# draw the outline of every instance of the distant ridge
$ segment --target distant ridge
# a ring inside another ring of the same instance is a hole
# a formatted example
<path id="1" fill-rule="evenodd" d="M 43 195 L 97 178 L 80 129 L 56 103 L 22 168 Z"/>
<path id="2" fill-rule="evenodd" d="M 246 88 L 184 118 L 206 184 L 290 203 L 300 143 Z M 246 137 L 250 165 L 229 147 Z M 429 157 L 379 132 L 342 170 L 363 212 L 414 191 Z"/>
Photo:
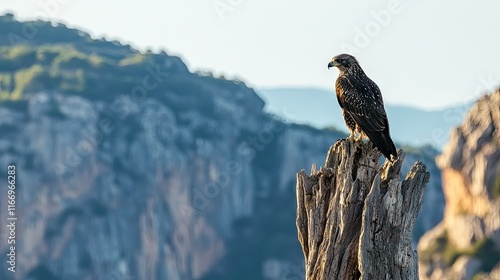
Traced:
<path id="1" fill-rule="evenodd" d="M 291 122 L 308 124 L 318 128 L 333 127 L 347 132 L 335 95 L 333 91 L 315 88 L 275 88 L 271 89 L 261 89 L 257 90 L 258 95 L 266 102 L 265 109 L 266 111 L 283 117 Z M 418 145 L 432 145 L 440 150 L 448 140 L 450 131 L 454 127 L 460 124 L 463 119 L 464 114 L 468 111 L 472 104 L 467 102 L 464 106 L 455 106 L 443 109 L 428 111 L 408 106 L 386 104 L 386 109 L 390 123 L 391 135 L 395 141 L 401 144 Z M 304 104 L 315 110 L 304 110 Z"/>

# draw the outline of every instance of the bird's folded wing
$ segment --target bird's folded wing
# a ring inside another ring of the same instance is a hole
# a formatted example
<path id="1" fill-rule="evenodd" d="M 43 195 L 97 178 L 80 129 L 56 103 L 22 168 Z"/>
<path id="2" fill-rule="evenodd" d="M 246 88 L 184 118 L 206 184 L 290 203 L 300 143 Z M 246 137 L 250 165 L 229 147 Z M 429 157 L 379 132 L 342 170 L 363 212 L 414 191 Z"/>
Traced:
<path id="1" fill-rule="evenodd" d="M 385 129 L 387 125 L 387 119 L 386 115 L 380 90 L 377 85 L 368 79 L 363 82 L 357 82 L 352 79 L 349 80 L 344 77 L 339 77 L 336 88 L 339 102 L 342 108 L 350 114 L 363 131 L 381 131 Z"/>

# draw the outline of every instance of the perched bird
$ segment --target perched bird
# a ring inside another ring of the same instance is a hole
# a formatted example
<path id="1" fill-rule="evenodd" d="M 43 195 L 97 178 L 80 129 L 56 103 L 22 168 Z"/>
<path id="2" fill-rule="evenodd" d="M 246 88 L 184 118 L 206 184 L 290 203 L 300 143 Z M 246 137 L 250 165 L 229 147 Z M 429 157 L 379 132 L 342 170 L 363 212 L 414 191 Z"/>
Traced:
<path id="1" fill-rule="evenodd" d="M 328 64 L 328 70 L 332 67 L 337 67 L 340 72 L 335 84 L 336 95 L 339 104 L 342 109 L 342 113 L 346 124 L 351 133 L 348 139 L 358 141 L 365 135 L 370 139 L 384 156 L 391 161 L 397 158 L 397 153 L 396 148 L 390 136 L 388 119 L 387 118 L 380 89 L 364 72 L 355 57 L 348 54 L 341 54 L 334 57 Z M 355 138 L 355 133 L 359 133 L 359 137 Z"/>

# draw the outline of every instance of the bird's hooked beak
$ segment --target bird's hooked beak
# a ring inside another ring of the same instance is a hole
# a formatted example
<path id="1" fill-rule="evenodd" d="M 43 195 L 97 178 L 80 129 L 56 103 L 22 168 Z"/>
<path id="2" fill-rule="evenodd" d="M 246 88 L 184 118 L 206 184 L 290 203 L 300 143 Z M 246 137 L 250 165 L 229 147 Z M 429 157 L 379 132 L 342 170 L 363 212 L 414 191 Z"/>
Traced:
<path id="1" fill-rule="evenodd" d="M 329 62 L 328 65 L 328 69 L 333 68 L 331 67 L 335 67 L 339 65 L 337 61 L 335 60 L 333 60 Z"/>

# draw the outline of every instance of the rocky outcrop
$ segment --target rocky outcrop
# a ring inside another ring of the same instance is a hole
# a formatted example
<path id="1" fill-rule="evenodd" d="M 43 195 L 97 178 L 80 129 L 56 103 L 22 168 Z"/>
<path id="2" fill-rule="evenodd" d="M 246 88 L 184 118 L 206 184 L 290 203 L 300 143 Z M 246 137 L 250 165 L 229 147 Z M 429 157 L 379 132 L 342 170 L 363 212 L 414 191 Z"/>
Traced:
<path id="1" fill-rule="evenodd" d="M 284 189 L 294 178 L 292 171 L 299 165 L 318 162 L 331 140 L 338 137 L 334 133 L 311 136 L 307 130 L 285 124 L 264 115 L 250 107 L 238 107 L 238 114 L 230 111 L 228 99 L 223 99 L 227 106 L 219 114 L 232 114 L 231 118 L 187 111 L 175 114 L 169 106 L 152 98 L 137 105 L 126 96 L 120 98 L 133 105 L 130 115 L 123 119 L 112 113 L 112 103 L 91 101 L 84 98 L 53 93 L 35 93 L 27 100 L 0 106 L 2 140 L 0 144 L 0 162 L 4 167 L 13 162 L 17 169 L 19 224 L 18 240 L 24 241 L 17 248 L 18 262 L 23 264 L 16 273 L 23 279 L 44 269 L 63 279 L 113 279 L 114 275 L 129 275 L 141 279 L 196 279 L 211 269 L 226 252 L 226 240 L 233 235 L 232 227 L 235 220 L 254 214 L 255 197 L 265 195 L 273 188 Z M 274 168 L 278 173 L 291 175 L 277 178 L 270 174 Z M 307 153 L 298 152 L 303 146 L 310 147 Z M 1 209 L 8 209 L 3 199 L 0 203 Z M 6 220 L 5 212 L 2 210 L 0 219 Z M 253 91 L 241 92 L 252 97 Z M 2 256 L 6 251 L 6 247 L 2 247 Z"/>
<path id="2" fill-rule="evenodd" d="M 435 228 L 422 237 L 418 246 L 420 254 L 420 271 L 421 279 L 472 279 L 474 275 L 488 279 L 497 279 L 500 261 L 500 89 L 490 95 L 482 97 L 472 108 L 468 113 L 462 125 L 452 131 L 451 140 L 443 152 L 436 160 L 438 165 L 442 170 L 443 189 L 446 200 L 445 212 L 443 221 Z"/>

